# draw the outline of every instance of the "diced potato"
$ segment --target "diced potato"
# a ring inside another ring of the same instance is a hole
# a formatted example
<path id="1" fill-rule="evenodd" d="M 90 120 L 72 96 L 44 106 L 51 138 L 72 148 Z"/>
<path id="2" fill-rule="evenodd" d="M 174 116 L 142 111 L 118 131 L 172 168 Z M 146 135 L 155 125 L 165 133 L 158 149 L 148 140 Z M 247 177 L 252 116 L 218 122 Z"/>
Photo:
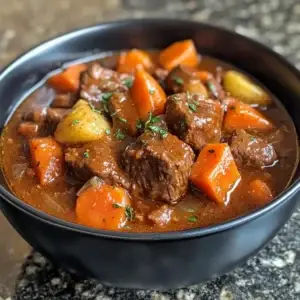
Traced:
<path id="1" fill-rule="evenodd" d="M 237 97 L 241 101 L 245 103 L 250 104 L 266 105 L 270 104 L 271 100 L 268 94 L 260 87 L 254 83 L 249 78 L 242 74 L 234 70 L 230 70 L 225 73 L 223 80 L 223 84 L 225 91 L 230 93 L 232 97 Z"/>
<path id="2" fill-rule="evenodd" d="M 91 106 L 87 102 L 83 100 L 79 100 L 73 107 L 72 111 L 63 118 L 60 122 L 57 127 L 54 135 L 56 140 L 61 143 L 71 144 L 82 143 L 91 141 L 99 139 L 104 135 L 106 130 L 110 129 L 110 124 L 100 112 L 93 110 Z"/>

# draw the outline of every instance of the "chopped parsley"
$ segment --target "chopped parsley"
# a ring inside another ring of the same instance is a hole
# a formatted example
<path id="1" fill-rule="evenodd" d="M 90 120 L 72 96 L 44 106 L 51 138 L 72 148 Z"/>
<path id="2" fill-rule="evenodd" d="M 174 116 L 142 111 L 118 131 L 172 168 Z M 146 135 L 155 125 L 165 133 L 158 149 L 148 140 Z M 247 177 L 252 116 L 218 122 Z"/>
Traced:
<path id="1" fill-rule="evenodd" d="M 133 84 L 133 79 L 129 77 L 125 79 L 124 79 L 122 83 L 128 87 L 129 88 L 131 88 Z"/>
<path id="2" fill-rule="evenodd" d="M 80 121 L 76 119 L 72 121 L 72 125 L 76 125 L 79 124 Z"/>
<path id="3" fill-rule="evenodd" d="M 213 82 L 209 81 L 208 80 L 207 85 L 210 91 L 213 95 L 214 97 L 218 98 L 219 94 L 216 86 Z"/>
<path id="4" fill-rule="evenodd" d="M 124 140 L 125 138 L 125 134 L 119 129 L 118 128 L 115 134 L 115 137 L 119 140 Z"/>
<path id="5" fill-rule="evenodd" d="M 128 221 L 133 221 L 135 217 L 134 209 L 130 206 L 126 206 L 125 210 L 125 214 Z"/>
<path id="6" fill-rule="evenodd" d="M 122 206 L 121 205 L 117 203 L 114 203 L 112 204 L 113 208 L 122 208 Z"/>
<path id="7" fill-rule="evenodd" d="M 125 118 L 119 117 L 118 118 L 121 122 L 126 123 L 128 122 Z"/>
<path id="8" fill-rule="evenodd" d="M 250 139 L 252 142 L 256 141 L 256 138 L 252 136 L 251 135 Z"/>
<path id="9" fill-rule="evenodd" d="M 158 126 L 153 125 L 149 125 L 147 129 L 150 129 L 153 133 L 157 133 L 161 135 L 162 138 L 164 138 L 168 135 L 168 131 Z"/>
<path id="10" fill-rule="evenodd" d="M 149 91 L 149 92 L 152 96 L 154 94 L 156 90 L 154 88 L 150 88 Z"/>
<path id="11" fill-rule="evenodd" d="M 142 120 L 138 119 L 136 123 L 136 127 L 138 130 L 143 129 L 143 124 Z"/>
<path id="12" fill-rule="evenodd" d="M 105 131 L 106 135 L 110 135 L 111 132 L 110 129 L 106 129 Z"/>
<path id="13" fill-rule="evenodd" d="M 194 216 L 189 216 L 188 219 L 189 222 L 193 223 L 197 222 L 198 218 L 197 216 L 193 215 Z"/>
<path id="14" fill-rule="evenodd" d="M 86 150 L 83 154 L 83 155 L 85 158 L 89 158 L 89 152 L 87 151 Z"/>
<path id="15" fill-rule="evenodd" d="M 108 101 L 111 97 L 113 93 L 111 92 L 106 92 L 108 93 L 103 93 L 102 96 L 102 100 L 104 101 Z"/>
<path id="16" fill-rule="evenodd" d="M 93 112 L 101 113 L 101 111 L 95 108 L 93 104 L 91 103 L 89 103 L 89 105 Z"/>
<path id="17" fill-rule="evenodd" d="M 196 112 L 197 110 L 197 105 L 194 103 L 188 103 L 188 105 L 189 109 L 193 112 Z"/>
<path id="18" fill-rule="evenodd" d="M 183 85 L 184 83 L 184 81 L 181 77 L 175 76 L 171 79 L 178 85 Z"/>

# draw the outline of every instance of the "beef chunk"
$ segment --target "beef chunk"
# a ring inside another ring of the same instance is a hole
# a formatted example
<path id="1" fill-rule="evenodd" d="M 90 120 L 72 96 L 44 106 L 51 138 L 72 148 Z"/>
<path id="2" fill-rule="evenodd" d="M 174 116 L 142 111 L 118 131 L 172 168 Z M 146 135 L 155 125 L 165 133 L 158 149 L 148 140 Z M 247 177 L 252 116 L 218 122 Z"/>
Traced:
<path id="1" fill-rule="evenodd" d="M 54 127 L 61 121 L 66 114 L 70 112 L 70 109 L 62 108 L 48 108 L 47 111 L 47 120 L 48 124 L 49 124 Z"/>
<path id="2" fill-rule="evenodd" d="M 121 93 L 115 92 L 110 98 L 108 102 L 108 109 L 110 114 L 112 118 L 114 130 L 119 129 L 123 132 L 127 133 L 132 136 L 135 136 L 137 133 L 137 121 L 139 117 L 137 113 L 136 108 L 129 94 L 130 93 Z"/>
<path id="3" fill-rule="evenodd" d="M 23 120 L 26 121 L 33 122 L 38 124 L 42 124 L 45 120 L 46 116 L 46 109 L 44 108 L 34 108 L 30 111 L 25 113 L 23 117 Z"/>
<path id="4" fill-rule="evenodd" d="M 67 93 L 65 94 L 58 94 L 52 102 L 51 105 L 51 107 L 56 108 L 72 108 L 76 101 L 76 97 L 72 94 L 71 93 Z"/>
<path id="5" fill-rule="evenodd" d="M 163 138 L 150 132 L 146 131 L 133 143 L 127 147 L 122 157 L 122 164 L 127 173 L 136 185 L 136 190 L 141 197 L 146 197 L 152 200 L 164 201 L 170 203 L 176 203 L 183 196 L 187 189 L 189 177 L 194 158 L 194 154 L 191 148 L 186 144 L 179 140 L 176 136 L 169 134 Z"/>
<path id="6" fill-rule="evenodd" d="M 220 142 L 222 121 L 223 115 L 221 106 L 218 101 L 210 100 L 203 100 L 197 95 L 192 95 L 185 93 L 180 93 L 168 97 L 166 107 L 166 120 L 169 130 L 196 150 L 200 150 L 206 143 L 215 143 Z"/>
<path id="7" fill-rule="evenodd" d="M 247 165 L 251 166 L 260 167 L 271 165 L 277 160 L 277 155 L 272 145 L 267 143 L 264 139 L 259 137 L 255 137 L 249 134 L 244 130 L 236 130 L 231 139 L 230 145 L 232 154 L 239 165 Z"/>
<path id="8" fill-rule="evenodd" d="M 104 180 L 107 184 L 114 185 L 118 185 L 127 189 L 130 189 L 130 182 L 124 171 L 119 168 L 118 162 L 120 153 L 125 149 L 121 141 L 113 141 L 110 136 L 104 136 L 102 139 L 87 143 L 81 147 L 77 147 L 67 148 L 65 154 L 65 160 L 71 170 L 77 178 L 84 182 L 86 181 L 95 175 Z"/>
<path id="9" fill-rule="evenodd" d="M 126 74 L 120 74 L 112 70 L 104 68 L 100 65 L 95 63 L 89 67 L 87 71 L 83 73 L 81 80 L 81 89 L 80 94 L 81 98 L 85 99 L 89 101 L 96 102 L 102 101 L 103 93 L 118 92 L 125 92 L 128 90 L 128 86 L 126 84 L 126 80 L 130 76 Z"/>
<path id="10" fill-rule="evenodd" d="M 37 124 L 32 122 L 21 122 L 18 127 L 18 133 L 22 134 L 23 136 L 31 138 L 32 137 L 38 136 L 39 132 L 39 127 L 41 127 Z"/>
<path id="11" fill-rule="evenodd" d="M 171 207 L 166 204 L 164 205 L 163 205 L 157 209 L 148 214 L 148 219 L 152 221 L 155 224 L 161 227 L 168 224 L 171 220 L 171 215 L 173 211 L 173 210 Z"/>

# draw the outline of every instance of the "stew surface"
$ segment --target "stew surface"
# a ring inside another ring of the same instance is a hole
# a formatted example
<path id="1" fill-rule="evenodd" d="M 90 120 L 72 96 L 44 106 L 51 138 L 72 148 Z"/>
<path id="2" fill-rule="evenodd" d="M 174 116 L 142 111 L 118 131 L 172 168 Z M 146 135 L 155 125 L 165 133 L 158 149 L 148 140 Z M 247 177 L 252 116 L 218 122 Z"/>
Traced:
<path id="1" fill-rule="evenodd" d="M 52 76 L 19 106 L 2 132 L 2 168 L 8 184 L 17 197 L 40 210 L 65 220 L 97 228 L 123 231 L 146 232 L 173 231 L 216 224 L 248 213 L 265 205 L 286 188 L 292 177 L 298 159 L 297 136 L 292 120 L 280 103 L 259 83 L 233 66 L 211 57 L 199 56 L 191 40 L 176 42 L 162 51 L 143 51 L 135 49 L 117 53 L 95 61 L 73 65 Z"/>

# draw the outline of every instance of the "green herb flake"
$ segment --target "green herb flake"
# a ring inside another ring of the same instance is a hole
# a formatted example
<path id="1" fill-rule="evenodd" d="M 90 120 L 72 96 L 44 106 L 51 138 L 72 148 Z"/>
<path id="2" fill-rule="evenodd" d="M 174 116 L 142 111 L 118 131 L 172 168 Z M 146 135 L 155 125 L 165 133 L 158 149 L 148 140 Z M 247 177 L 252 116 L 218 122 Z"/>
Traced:
<path id="1" fill-rule="evenodd" d="M 209 81 L 208 80 L 207 85 L 210 91 L 213 95 L 214 97 L 218 98 L 219 94 L 216 86 L 213 82 Z"/>
<path id="2" fill-rule="evenodd" d="M 190 216 L 189 215 L 188 220 L 189 222 L 194 223 L 198 221 L 198 217 L 194 215 Z"/>
<path id="3" fill-rule="evenodd" d="M 138 119 L 136 123 L 136 127 L 138 131 L 139 130 L 143 129 L 143 124 L 142 120 Z"/>
<path id="4" fill-rule="evenodd" d="M 86 150 L 83 154 L 83 155 L 85 158 L 89 158 L 89 152 L 87 151 Z"/>
<path id="5" fill-rule="evenodd" d="M 168 131 L 158 126 L 153 125 L 149 125 L 148 128 L 150 130 L 154 133 L 156 133 L 160 134 L 162 138 L 164 138 L 168 135 Z"/>
<path id="6" fill-rule="evenodd" d="M 92 111 L 97 113 L 101 113 L 101 111 L 95 108 L 93 104 L 91 103 L 89 103 L 89 105 Z"/>
<path id="7" fill-rule="evenodd" d="M 106 92 L 108 93 L 103 93 L 102 96 L 102 100 L 104 101 L 108 101 L 111 97 L 113 93 L 111 92 Z"/>
<path id="8" fill-rule="evenodd" d="M 126 123 L 128 122 L 125 118 L 119 117 L 118 118 L 121 122 Z"/>
<path id="9" fill-rule="evenodd" d="M 256 140 L 256 138 L 252 136 L 251 135 L 250 140 L 253 142 L 257 141 Z"/>
<path id="10" fill-rule="evenodd" d="M 154 94 L 156 90 L 154 88 L 150 88 L 149 90 L 149 94 L 152 95 Z"/>
<path id="11" fill-rule="evenodd" d="M 112 204 L 113 208 L 122 208 L 122 206 L 121 205 L 117 203 L 114 203 Z"/>
<path id="12" fill-rule="evenodd" d="M 73 120 L 72 123 L 73 126 L 79 124 L 80 122 L 80 121 L 76 119 L 77 120 Z"/>
<path id="13" fill-rule="evenodd" d="M 189 109 L 193 112 L 196 112 L 197 110 L 197 105 L 194 103 L 188 103 L 188 105 Z"/>
<path id="14" fill-rule="evenodd" d="M 110 129 L 106 129 L 105 131 L 106 135 L 110 135 L 111 134 L 111 130 Z"/>
<path id="15" fill-rule="evenodd" d="M 122 83 L 128 87 L 129 88 L 131 88 L 133 84 L 133 79 L 129 77 L 125 79 L 124 79 Z"/>
<path id="16" fill-rule="evenodd" d="M 125 134 L 119 129 L 118 129 L 115 134 L 115 137 L 119 140 L 124 140 L 125 138 Z"/>
<path id="17" fill-rule="evenodd" d="M 125 214 L 128 221 L 133 221 L 135 217 L 134 209 L 130 206 L 126 206 L 125 210 Z"/>
<path id="18" fill-rule="evenodd" d="M 181 77 L 175 76 L 172 78 L 174 82 L 178 85 L 183 85 L 184 83 L 184 81 Z"/>

